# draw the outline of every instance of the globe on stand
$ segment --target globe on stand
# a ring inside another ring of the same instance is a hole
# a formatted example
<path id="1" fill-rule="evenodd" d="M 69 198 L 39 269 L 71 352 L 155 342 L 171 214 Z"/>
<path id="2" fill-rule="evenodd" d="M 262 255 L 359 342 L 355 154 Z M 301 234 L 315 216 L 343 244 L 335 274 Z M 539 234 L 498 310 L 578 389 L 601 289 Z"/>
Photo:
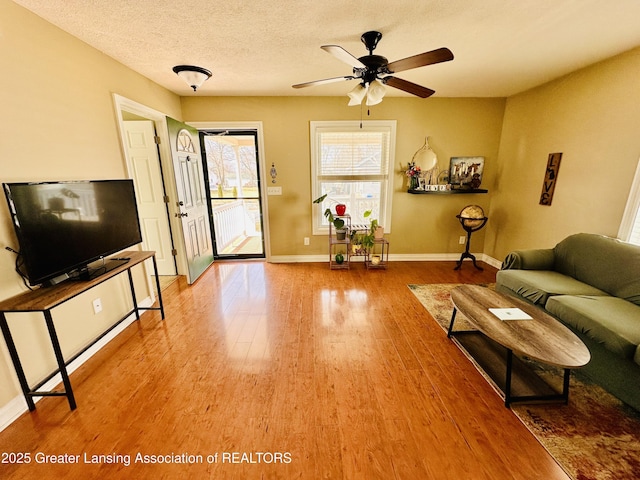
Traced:
<path id="1" fill-rule="evenodd" d="M 480 270 L 484 269 L 477 265 L 475 256 L 469 253 L 471 234 L 483 228 L 488 219 L 480 206 L 476 205 L 468 205 L 462 209 L 460 213 L 456 216 L 460 222 L 463 228 L 467 233 L 466 249 L 462 254 L 454 270 L 458 270 L 462 265 L 464 258 L 470 258 L 473 262 L 473 266 Z"/>

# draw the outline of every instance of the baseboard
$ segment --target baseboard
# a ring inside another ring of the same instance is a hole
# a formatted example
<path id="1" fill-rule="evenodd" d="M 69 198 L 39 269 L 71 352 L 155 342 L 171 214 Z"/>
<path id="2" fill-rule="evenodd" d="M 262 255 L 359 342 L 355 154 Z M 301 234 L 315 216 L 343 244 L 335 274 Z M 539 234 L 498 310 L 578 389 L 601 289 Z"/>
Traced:
<path id="1" fill-rule="evenodd" d="M 494 267 L 495 268 L 500 269 L 502 265 L 502 261 L 496 259 L 487 255 L 483 254 L 482 255 L 481 257 L 478 257 L 484 262 Z"/>
<path id="2" fill-rule="evenodd" d="M 84 352 L 76 359 L 67 366 L 67 372 L 70 375 L 102 348 L 136 320 L 135 313 L 132 313 L 116 327 Z M 12 423 L 24 413 L 29 410 L 23 395 L 21 394 L 16 397 L 0 408 L 0 432 Z M 59 373 L 42 386 L 40 390 L 45 391 L 52 390 L 63 381 Z M 139 302 L 140 308 L 147 308 L 152 306 L 154 302 L 149 296 L 147 298 Z M 36 403 L 43 397 L 34 397 L 34 402 Z"/>
<path id="3" fill-rule="evenodd" d="M 458 261 L 461 254 L 453 254 L 449 253 L 447 254 L 389 254 L 389 262 L 396 261 Z M 321 255 L 272 255 L 269 259 L 271 263 L 317 263 L 328 262 L 328 257 L 326 253 Z M 496 268 L 501 268 L 501 262 L 487 255 L 478 253 L 475 256 L 480 260 Z M 351 259 L 356 262 L 363 261 L 364 257 L 361 256 Z"/>

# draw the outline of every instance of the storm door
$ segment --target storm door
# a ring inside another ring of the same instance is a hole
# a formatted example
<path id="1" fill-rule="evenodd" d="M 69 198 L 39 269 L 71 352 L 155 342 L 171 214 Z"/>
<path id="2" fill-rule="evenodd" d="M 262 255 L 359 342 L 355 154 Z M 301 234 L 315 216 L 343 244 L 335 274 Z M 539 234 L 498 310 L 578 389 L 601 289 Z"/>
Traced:
<path id="1" fill-rule="evenodd" d="M 214 257 L 221 259 L 244 258 L 265 258 L 262 201 L 260 191 L 260 173 L 256 130 L 208 130 L 200 132 L 200 137 L 206 183 L 209 200 L 208 204 L 214 245 Z"/>

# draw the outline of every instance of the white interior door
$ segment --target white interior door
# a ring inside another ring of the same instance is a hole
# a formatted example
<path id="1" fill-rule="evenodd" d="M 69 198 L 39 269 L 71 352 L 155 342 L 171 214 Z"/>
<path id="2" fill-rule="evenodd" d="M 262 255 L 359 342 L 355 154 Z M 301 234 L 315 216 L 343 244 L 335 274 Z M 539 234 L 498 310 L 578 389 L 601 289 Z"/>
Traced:
<path id="1" fill-rule="evenodd" d="M 193 283 L 206 269 L 214 260 L 208 209 L 205 191 L 204 175 L 197 130 L 183 123 L 167 117 L 167 123 L 170 140 L 178 199 L 174 214 L 180 218 L 188 268 L 188 282 Z"/>
<path id="2" fill-rule="evenodd" d="M 176 266 L 172 243 L 160 163 L 158 151 L 155 141 L 155 127 L 153 121 L 124 121 L 125 136 L 124 143 L 131 173 L 135 185 L 144 249 L 155 251 L 159 275 L 176 275 Z"/>

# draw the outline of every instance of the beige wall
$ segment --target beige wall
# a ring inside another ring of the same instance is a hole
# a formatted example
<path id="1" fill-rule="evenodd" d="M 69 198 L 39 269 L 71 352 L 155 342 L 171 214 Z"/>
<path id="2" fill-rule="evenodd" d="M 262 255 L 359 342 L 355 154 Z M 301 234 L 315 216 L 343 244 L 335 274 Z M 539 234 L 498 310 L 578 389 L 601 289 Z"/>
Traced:
<path id="1" fill-rule="evenodd" d="M 466 204 L 477 203 L 488 211 L 490 195 L 412 195 L 407 193 L 406 180 L 401 171 L 429 136 L 429 143 L 438 156 L 440 168 L 448 168 L 450 156 L 486 156 L 486 163 L 483 187 L 491 189 L 495 181 L 497 156 L 505 99 L 396 98 L 388 97 L 380 104 L 370 108 L 370 116 L 364 111 L 364 120 L 397 120 L 397 130 L 393 204 L 392 232 L 388 237 L 393 255 L 419 256 L 447 254 L 457 255 L 465 249 L 457 243 L 459 236 L 465 234 L 455 217 Z M 282 186 L 283 196 L 268 196 L 271 239 L 271 253 L 275 256 L 306 255 L 320 255 L 328 253 L 326 236 L 313 236 L 311 221 L 311 180 L 309 122 L 327 120 L 360 120 L 360 107 L 348 107 L 346 97 L 182 97 L 182 108 L 185 121 L 263 121 L 266 164 L 275 163 L 278 171 L 277 185 Z M 473 238 L 472 251 L 482 251 L 483 231 Z M 303 237 L 312 237 L 310 246 L 303 246 Z"/>
<path id="2" fill-rule="evenodd" d="M 510 250 L 537 247 L 551 247 L 571 233 L 589 232 L 613 236 L 617 234 L 640 154 L 640 47 L 629 52 L 582 70 L 530 91 L 511 97 L 507 101 L 496 176 L 498 180 L 493 190 L 484 253 L 501 260 Z M 563 154 L 552 206 L 540 206 L 539 202 L 548 156 L 556 151 Z"/>
<path id="3" fill-rule="evenodd" d="M 0 121 L 0 182 L 121 178 L 127 177 L 124 159 L 121 153 L 112 94 L 117 93 L 178 118 L 182 117 L 178 97 L 8 0 L 0 0 L 0 56 L 5 67 L 0 82 L 0 103 L 2 110 Z M 126 312 L 128 281 L 111 281 L 72 301 L 54 312 L 54 319 L 60 331 L 62 347 L 67 355 L 75 353 L 97 334 Z M 52 370 L 55 363 L 40 315 L 9 315 L 9 321 L 30 379 L 39 380 Z M 0 298 L 7 298 L 26 290 L 14 271 L 14 255 L 2 249 L 0 253 Z M 4 342 L 0 339 L 0 409 L 20 393 Z M 0 202 L 0 245 L 18 248 L 3 193 Z M 142 273 L 137 273 L 138 300 L 149 296 Z M 104 310 L 100 315 L 93 315 L 91 302 L 96 297 L 102 297 Z"/>

